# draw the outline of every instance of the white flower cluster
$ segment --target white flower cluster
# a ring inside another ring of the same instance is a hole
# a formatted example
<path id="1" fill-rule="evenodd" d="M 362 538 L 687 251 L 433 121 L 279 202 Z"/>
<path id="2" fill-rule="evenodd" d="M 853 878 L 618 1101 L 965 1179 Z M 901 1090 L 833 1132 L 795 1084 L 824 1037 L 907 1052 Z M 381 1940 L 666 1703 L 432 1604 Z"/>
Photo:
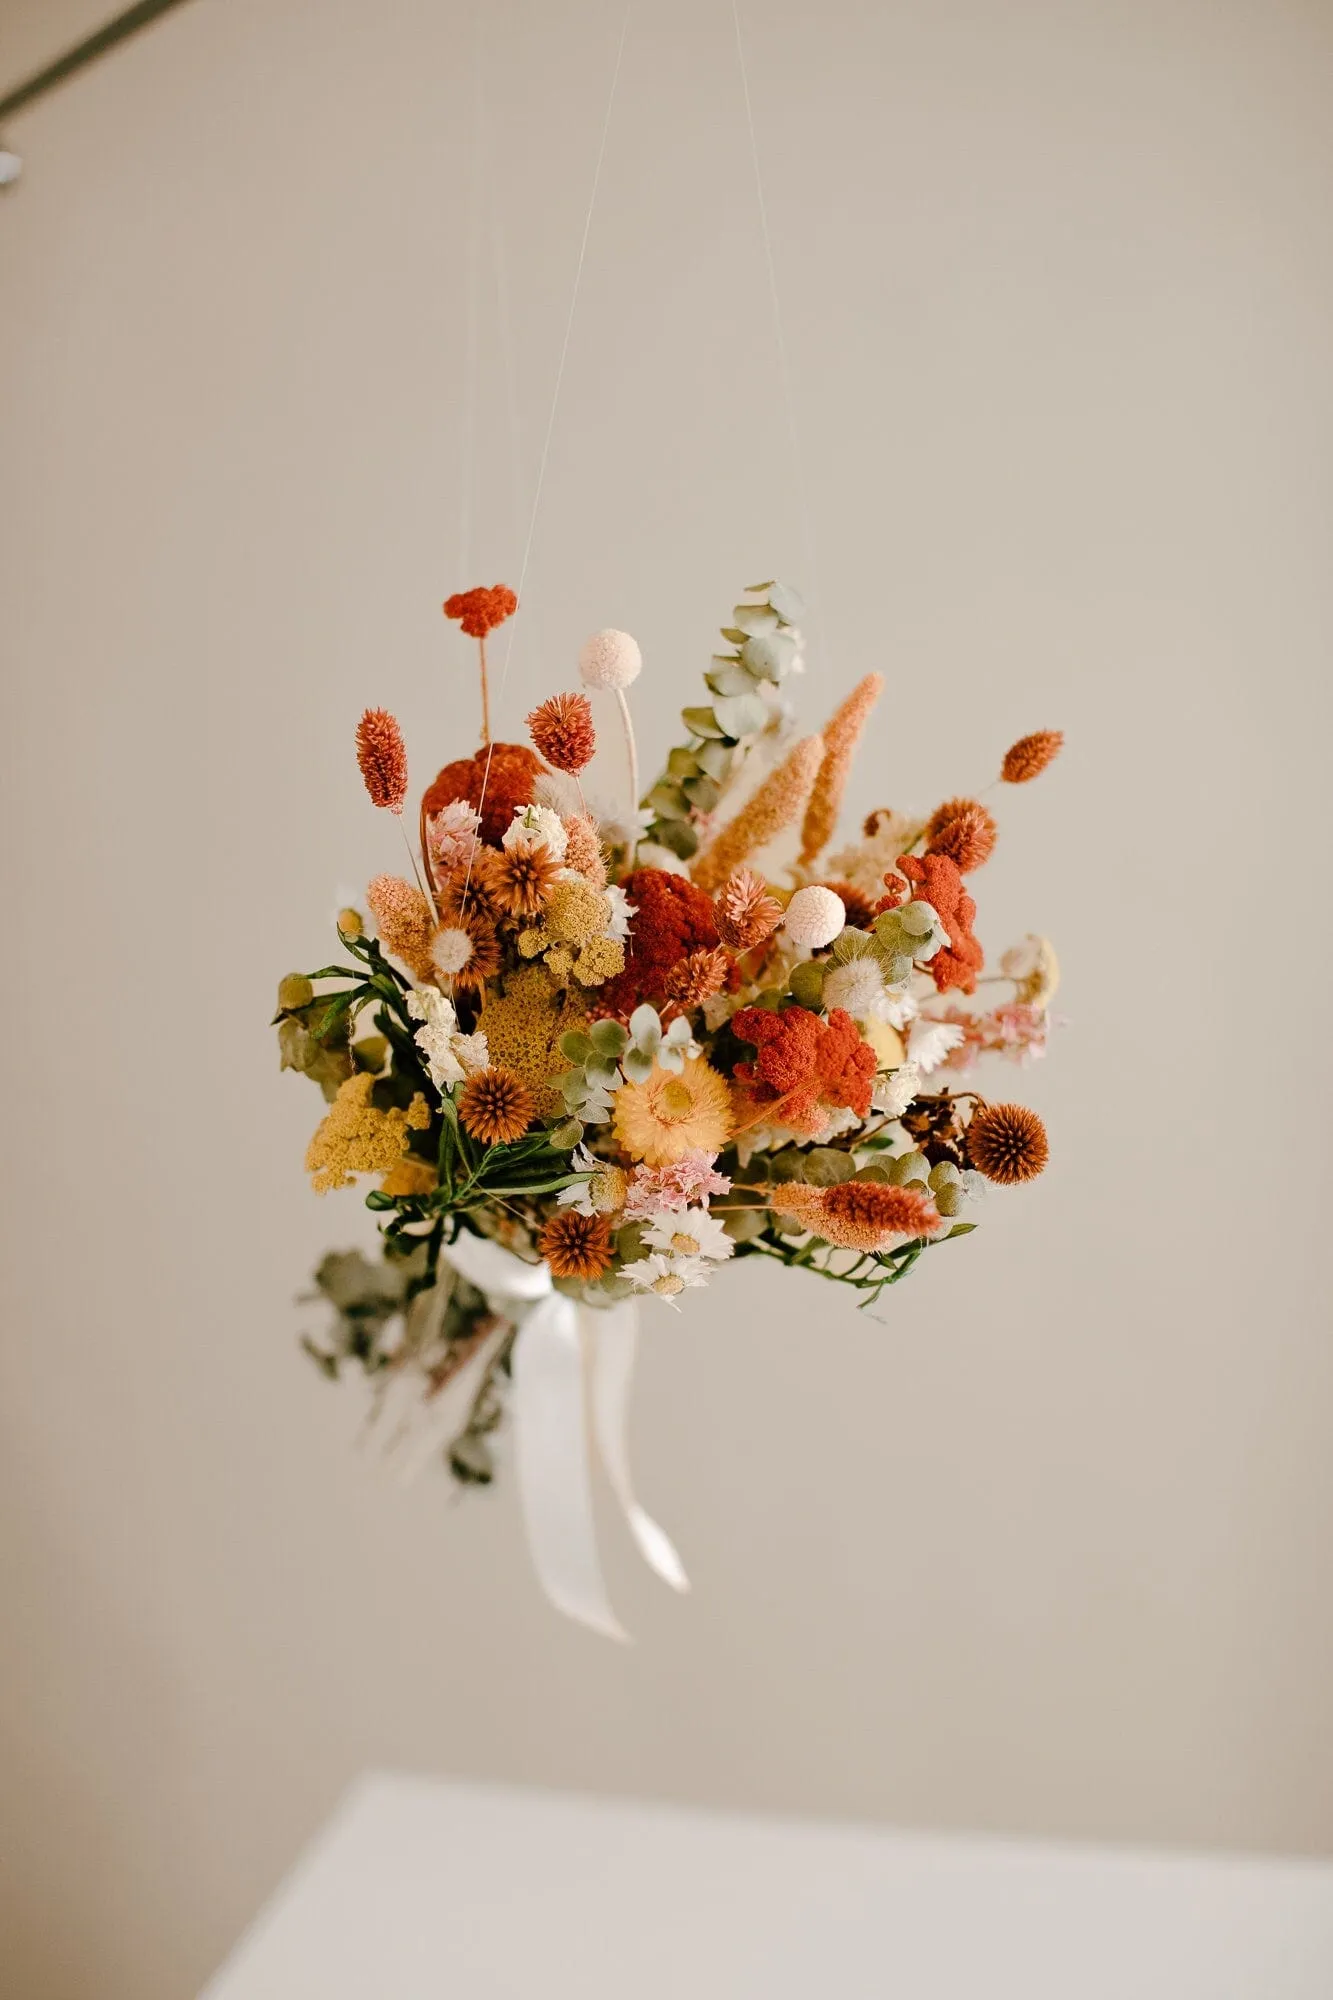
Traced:
<path id="1" fill-rule="evenodd" d="M 407 996 L 408 1013 L 424 1024 L 415 1031 L 415 1040 L 422 1051 L 431 1080 L 442 1093 L 449 1086 L 487 1068 L 489 1059 L 485 1033 L 465 1034 L 459 1031 L 457 1015 L 453 1003 L 433 986 L 414 988 Z"/>
<path id="2" fill-rule="evenodd" d="M 643 1233 L 643 1241 L 653 1247 L 650 1254 L 623 1267 L 623 1275 L 640 1291 L 658 1296 L 674 1306 L 683 1290 L 706 1284 L 713 1265 L 734 1255 L 734 1246 L 720 1219 L 703 1206 L 692 1206 L 682 1210 L 656 1210 Z"/>

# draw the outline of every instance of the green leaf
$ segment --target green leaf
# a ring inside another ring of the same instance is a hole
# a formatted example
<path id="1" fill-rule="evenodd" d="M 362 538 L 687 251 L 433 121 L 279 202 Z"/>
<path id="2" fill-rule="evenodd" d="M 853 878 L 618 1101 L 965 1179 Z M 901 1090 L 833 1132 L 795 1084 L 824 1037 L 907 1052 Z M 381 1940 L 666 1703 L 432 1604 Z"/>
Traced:
<path id="1" fill-rule="evenodd" d="M 836 1185 L 854 1178 L 856 1171 L 855 1163 L 847 1152 L 827 1147 L 814 1147 L 805 1157 L 805 1178 L 812 1186 L 825 1187 Z"/>
<path id="2" fill-rule="evenodd" d="M 714 705 L 714 713 L 718 723 L 727 735 L 740 739 L 762 729 L 768 717 L 768 710 L 761 697 L 752 692 L 720 697 Z"/>
<path id="3" fill-rule="evenodd" d="M 737 646 L 742 645 L 748 635 L 745 630 L 733 626 L 721 628 L 721 636 Z"/>
<path id="4" fill-rule="evenodd" d="M 602 1056 L 619 1057 L 628 1043 L 629 1035 L 625 1027 L 618 1022 L 609 1019 L 596 1022 L 590 1030 L 591 1043 Z"/>
<path id="5" fill-rule="evenodd" d="M 970 1233 L 978 1227 L 976 1223 L 963 1222 L 954 1224 L 945 1237 L 937 1240 L 946 1242 Z"/>
<path id="6" fill-rule="evenodd" d="M 683 789 L 692 807 L 699 812 L 711 812 L 720 799 L 721 789 L 717 782 L 707 776 L 701 775 L 684 783 Z"/>
<path id="7" fill-rule="evenodd" d="M 688 860 L 697 852 L 699 845 L 698 835 L 694 827 L 686 820 L 675 820 L 656 825 L 653 830 L 653 839 L 683 860 Z"/>
<path id="8" fill-rule="evenodd" d="M 688 815 L 688 804 L 678 785 L 673 780 L 661 780 L 649 792 L 647 802 L 656 815 L 668 819 L 681 819 Z"/>
<path id="9" fill-rule="evenodd" d="M 569 1151 L 578 1145 L 583 1138 L 584 1130 L 583 1124 L 577 1118 L 567 1120 L 556 1126 L 549 1134 L 549 1143 L 555 1151 Z"/>
<path id="10" fill-rule="evenodd" d="M 816 1013 L 822 1008 L 825 971 L 823 965 L 814 961 L 804 961 L 792 969 L 788 983 L 792 997 L 801 1006 Z"/>
<path id="11" fill-rule="evenodd" d="M 708 707 L 697 706 L 682 708 L 681 715 L 683 721 L 692 734 L 707 739 L 723 739 L 728 733 L 719 723 L 715 717 L 713 709 Z"/>
<path id="12" fill-rule="evenodd" d="M 561 1035 L 558 1046 L 561 1052 L 572 1064 L 581 1066 L 593 1053 L 594 1043 L 587 1035 L 579 1031 L 571 1031 Z"/>
<path id="13" fill-rule="evenodd" d="M 719 782 L 725 779 L 730 769 L 735 752 L 725 741 L 710 741 L 700 745 L 694 754 L 699 769 L 706 775 Z"/>
<path id="14" fill-rule="evenodd" d="M 748 595 L 763 596 L 778 587 L 773 579 L 751 585 L 743 586 Z"/>
<path id="15" fill-rule="evenodd" d="M 684 780 L 696 775 L 700 767 L 695 752 L 687 748 L 678 746 L 669 753 L 667 763 L 667 774 L 671 779 Z"/>
<path id="16" fill-rule="evenodd" d="M 777 633 L 757 636 L 748 641 L 742 651 L 742 661 L 754 676 L 774 682 L 780 681 L 786 673 L 795 655 L 795 645 L 785 633 Z"/>
<path id="17" fill-rule="evenodd" d="M 725 661 L 719 663 L 715 657 L 714 668 L 705 675 L 705 682 L 712 693 L 720 698 L 730 698 L 754 693 L 754 679 L 741 665 Z"/>
<path id="18" fill-rule="evenodd" d="M 735 624 L 739 629 L 742 644 L 746 638 L 778 630 L 780 622 L 778 613 L 767 603 L 755 604 L 741 604 L 734 607 Z"/>

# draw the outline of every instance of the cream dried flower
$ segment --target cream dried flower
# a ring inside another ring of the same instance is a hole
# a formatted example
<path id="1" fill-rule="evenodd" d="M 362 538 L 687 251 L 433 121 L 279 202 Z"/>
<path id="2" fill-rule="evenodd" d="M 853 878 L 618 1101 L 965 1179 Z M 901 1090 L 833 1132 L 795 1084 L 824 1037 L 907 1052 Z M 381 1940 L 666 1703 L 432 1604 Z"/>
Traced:
<path id="1" fill-rule="evenodd" d="M 456 1009 L 451 1001 L 434 988 L 428 986 L 409 991 L 406 1004 L 409 1014 L 423 1024 L 415 1032 L 415 1040 L 424 1055 L 431 1080 L 441 1092 L 451 1085 L 487 1068 L 489 1059 L 485 1033 L 464 1034 L 459 1031 Z"/>

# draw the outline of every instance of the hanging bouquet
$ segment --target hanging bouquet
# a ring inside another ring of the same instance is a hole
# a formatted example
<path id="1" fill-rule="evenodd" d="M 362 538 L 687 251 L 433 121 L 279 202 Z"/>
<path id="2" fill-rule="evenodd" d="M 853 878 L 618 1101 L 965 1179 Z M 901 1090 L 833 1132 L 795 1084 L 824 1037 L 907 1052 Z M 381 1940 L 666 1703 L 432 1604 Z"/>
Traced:
<path id="1" fill-rule="evenodd" d="M 378 874 L 337 920 L 340 962 L 281 981 L 277 1022 L 282 1064 L 311 1076 L 329 1104 L 305 1158 L 316 1191 L 372 1181 L 365 1203 L 380 1216 L 382 1257 L 331 1253 L 315 1275 L 334 1316 L 328 1344 L 306 1343 L 331 1377 L 354 1363 L 464 1483 L 493 1477 L 493 1435 L 513 1404 L 519 1479 L 539 1572 L 561 1608 L 613 1630 L 592 1549 L 583 1430 L 586 1373 L 601 1454 L 644 1554 L 674 1584 L 685 1581 L 673 1548 L 632 1497 L 623 1444 L 636 1300 L 674 1307 L 727 1261 L 763 1257 L 842 1285 L 870 1306 L 930 1251 L 971 1231 L 970 1208 L 985 1184 L 1026 1182 L 1047 1163 L 1047 1134 L 1034 1111 L 962 1086 L 979 1056 L 1043 1054 L 1058 970 L 1049 942 L 1029 935 L 987 976 L 968 882 L 994 850 L 997 820 L 981 797 L 953 797 L 922 818 L 888 806 L 870 814 L 858 838 L 838 846 L 835 825 L 855 748 L 884 684 L 863 678 L 818 734 L 797 736 L 783 690 L 802 665 L 796 594 L 770 582 L 747 590 L 706 673 L 707 701 L 682 711 L 686 734 L 636 808 L 608 811 L 582 790 L 597 738 L 587 692 L 554 693 L 527 717 L 530 745 L 491 740 L 487 637 L 518 608 L 503 585 L 451 597 L 443 608 L 480 647 L 482 748 L 446 764 L 423 794 L 408 834 L 408 761 L 395 717 L 368 709 L 357 728 L 357 758 L 371 801 L 403 825 L 410 872 Z M 604 630 L 578 659 L 583 688 L 610 694 L 618 711 L 634 802 L 640 789 L 627 692 L 642 666 L 633 638 Z M 1061 735 L 1043 730 L 1008 749 L 996 784 L 1031 781 L 1059 752 Z M 995 1005 L 974 1002 L 981 983 L 994 983 Z"/>

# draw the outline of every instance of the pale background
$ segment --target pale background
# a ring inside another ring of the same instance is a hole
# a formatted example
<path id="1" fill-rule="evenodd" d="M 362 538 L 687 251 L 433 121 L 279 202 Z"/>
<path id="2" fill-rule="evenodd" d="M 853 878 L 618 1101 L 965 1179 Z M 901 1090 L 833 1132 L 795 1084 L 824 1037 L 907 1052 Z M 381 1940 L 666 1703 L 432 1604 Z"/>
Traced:
<path id="1" fill-rule="evenodd" d="M 161 2000 L 193 1990 L 355 1771 L 373 1763 L 782 1811 L 1218 1848 L 1333 1849 L 1333 1355 L 1327 1330 L 1327 812 L 1333 139 L 1333 7 L 1310 0 L 745 1 L 753 85 L 819 573 L 810 577 L 725 0 L 636 7 L 502 715 L 510 735 L 599 624 L 632 628 L 649 662 L 634 697 L 646 749 L 660 755 L 739 585 L 774 573 L 819 590 L 805 703 L 812 723 L 868 668 L 890 679 L 850 804 L 920 803 L 983 781 L 1016 733 L 1063 725 L 1070 747 L 1046 780 L 1004 801 L 1003 845 L 977 885 L 988 946 L 1035 927 L 1060 941 L 1066 1026 L 1047 1065 L 1012 1081 L 1050 1118 L 1054 1166 L 1031 1193 L 989 1201 L 983 1232 L 924 1265 L 873 1324 L 838 1293 L 747 1266 L 652 1325 L 634 1437 L 644 1495 L 677 1535 L 697 1590 L 675 1601 L 608 1534 L 615 1591 L 639 1642 L 617 1651 L 548 1613 L 527 1574 L 512 1489 L 455 1505 L 442 1475 L 401 1492 L 354 1450 L 360 1399 L 327 1388 L 295 1347 L 307 1268 L 367 1228 L 356 1201 L 315 1200 L 299 1169 L 318 1098 L 277 1066 L 268 1017 L 280 973 L 324 960 L 336 888 L 396 862 L 351 763 L 352 724 L 368 701 L 402 716 L 419 779 L 472 740 L 468 658 L 437 609 L 448 589 L 517 575 L 621 14 L 616 0 L 501 0 L 484 10 L 484 91 L 474 90 L 475 14 L 434 0 L 197 0 L 9 128 L 28 171 L 0 208 L 0 537 L 5 639 L 6 1286 L 1 1677 L 6 1993 Z M 2 0 L 0 84 L 103 18 L 102 4 Z M 465 514 L 469 270 L 478 273 L 472 525 Z"/>

